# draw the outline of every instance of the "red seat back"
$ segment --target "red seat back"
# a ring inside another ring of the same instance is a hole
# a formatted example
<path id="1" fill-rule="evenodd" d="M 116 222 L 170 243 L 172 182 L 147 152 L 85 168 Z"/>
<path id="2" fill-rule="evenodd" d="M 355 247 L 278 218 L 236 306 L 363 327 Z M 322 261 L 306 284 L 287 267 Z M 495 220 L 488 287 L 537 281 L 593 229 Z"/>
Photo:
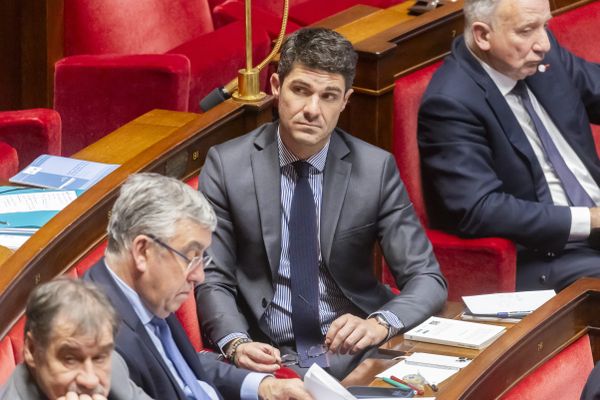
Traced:
<path id="1" fill-rule="evenodd" d="M 428 226 L 428 221 L 422 187 L 420 161 L 417 140 L 417 128 L 418 112 L 422 97 L 430 81 L 433 74 L 442 63 L 438 62 L 400 78 L 396 82 L 394 93 L 394 110 L 392 151 L 396 159 L 400 174 L 418 216 L 424 226 Z"/>
<path id="2" fill-rule="evenodd" d="M 214 30 L 208 0 L 64 0 L 64 43 L 65 55 L 116 53 L 120 54 L 147 53 L 163 53 L 200 35 Z"/>
<path id="3" fill-rule="evenodd" d="M 12 344 L 10 338 L 7 336 L 0 340 L 0 388 L 6 382 L 12 373 L 16 365 L 14 357 L 13 349 Z"/>

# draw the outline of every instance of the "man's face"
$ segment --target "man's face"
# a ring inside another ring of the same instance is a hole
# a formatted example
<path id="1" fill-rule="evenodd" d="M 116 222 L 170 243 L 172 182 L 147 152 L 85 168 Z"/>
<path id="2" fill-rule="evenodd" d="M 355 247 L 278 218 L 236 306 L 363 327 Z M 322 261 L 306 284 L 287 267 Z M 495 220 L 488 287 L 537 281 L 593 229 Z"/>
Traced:
<path id="1" fill-rule="evenodd" d="M 165 318 L 180 307 L 193 292 L 195 285 L 204 281 L 204 265 L 190 271 L 185 270 L 188 263 L 179 255 L 147 238 L 143 265 L 144 273 L 135 289 L 153 314 L 161 318 Z M 210 230 L 190 220 L 181 220 L 176 222 L 177 229 L 173 238 L 163 241 L 169 246 L 183 254 L 190 260 L 197 256 L 202 256 L 210 244 L 212 234 Z"/>
<path id="2" fill-rule="evenodd" d="M 293 68 L 285 78 L 283 84 L 276 73 L 271 78 L 272 92 L 278 100 L 278 108 L 280 120 L 280 135 L 283 142 L 289 150 L 301 159 L 305 159 L 317 153 L 325 145 L 337 123 L 340 114 L 344 108 L 353 89 L 345 91 L 345 83 L 342 75 L 308 68 L 300 64 L 294 64 Z"/>
<path id="3" fill-rule="evenodd" d="M 110 388 L 111 356 L 114 347 L 113 334 L 110 324 L 106 323 L 98 334 L 82 335 L 75 335 L 75 326 L 67 317 L 59 315 L 53 323 L 52 331 L 49 336 L 49 343 L 48 347 L 42 347 L 29 332 L 25 341 L 25 361 L 41 390 L 50 400 L 54 400 L 71 392 L 90 395 L 99 394 L 107 397 Z"/>
<path id="4" fill-rule="evenodd" d="M 501 0 L 496 10 L 495 16 L 489 29 L 487 41 L 482 49 L 487 55 L 487 63 L 498 71 L 516 80 L 521 80 L 535 73 L 544 56 L 550 49 L 550 43 L 545 28 L 546 24 L 551 17 L 549 4 L 547 0 Z"/>

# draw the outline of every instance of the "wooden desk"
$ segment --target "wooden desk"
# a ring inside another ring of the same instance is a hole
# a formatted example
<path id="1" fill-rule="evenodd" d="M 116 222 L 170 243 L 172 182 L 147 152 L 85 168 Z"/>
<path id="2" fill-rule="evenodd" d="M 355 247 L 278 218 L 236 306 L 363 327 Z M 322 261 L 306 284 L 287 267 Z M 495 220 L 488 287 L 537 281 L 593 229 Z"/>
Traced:
<path id="1" fill-rule="evenodd" d="M 27 297 L 35 285 L 52 279 L 68 270 L 105 239 L 108 215 L 120 187 L 130 174 L 143 171 L 156 172 L 181 179 L 186 179 L 198 173 L 208 150 L 212 145 L 243 134 L 263 123 L 271 120 L 271 97 L 261 103 L 252 105 L 236 103 L 230 100 L 203 114 L 184 113 L 160 110 L 154 110 L 136 119 L 74 155 L 74 157 L 86 160 L 121 164 L 119 168 L 84 193 L 46 224 L 2 264 L 0 278 L 0 339 L 23 313 Z"/>
<path id="2" fill-rule="evenodd" d="M 425 394 L 435 395 L 438 400 L 466 399 L 470 400 L 499 399 L 523 378 L 584 335 L 589 333 L 594 361 L 600 360 L 600 279 L 582 278 L 567 288 L 519 323 L 514 325 L 504 334 L 488 347 L 482 351 L 407 341 L 403 341 L 401 337 L 395 338 L 384 349 L 388 351 L 424 351 L 449 355 L 473 357 L 474 361 L 440 385 L 439 392 Z M 343 381 L 343 385 L 385 385 L 373 379 L 376 374 L 393 365 L 395 361 L 389 360 L 369 359 L 360 365 Z M 451 306 L 444 310 L 443 315 L 450 317 L 458 314 L 461 307 Z"/>

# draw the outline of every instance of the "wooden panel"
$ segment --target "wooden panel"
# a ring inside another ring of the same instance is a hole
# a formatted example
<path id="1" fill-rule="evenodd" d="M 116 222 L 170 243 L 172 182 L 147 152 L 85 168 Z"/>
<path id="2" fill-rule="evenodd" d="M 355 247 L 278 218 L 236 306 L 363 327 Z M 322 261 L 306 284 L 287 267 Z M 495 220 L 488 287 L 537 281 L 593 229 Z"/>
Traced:
<path id="1" fill-rule="evenodd" d="M 22 315 L 27 296 L 34 286 L 61 274 L 68 270 L 104 239 L 108 215 L 120 187 L 130 174 L 142 171 L 150 171 L 185 179 L 197 174 L 210 146 L 243 134 L 271 119 L 271 97 L 256 105 L 242 105 L 229 100 L 203 114 L 182 113 L 160 110 L 154 110 L 142 116 L 76 154 L 76 158 L 94 161 L 122 163 L 121 167 L 84 193 L 45 225 L 17 251 L 3 263 L 0 278 L 0 338 L 4 336 L 13 323 Z"/>
<path id="2" fill-rule="evenodd" d="M 19 0 L 3 0 L 0 12 L 0 57 L 2 57 L 2 62 L 0 62 L 0 110 L 7 110 L 19 108 L 20 103 L 20 94 L 21 90 L 20 73 L 21 64 L 20 55 L 20 30 L 19 26 L 20 16 Z"/>

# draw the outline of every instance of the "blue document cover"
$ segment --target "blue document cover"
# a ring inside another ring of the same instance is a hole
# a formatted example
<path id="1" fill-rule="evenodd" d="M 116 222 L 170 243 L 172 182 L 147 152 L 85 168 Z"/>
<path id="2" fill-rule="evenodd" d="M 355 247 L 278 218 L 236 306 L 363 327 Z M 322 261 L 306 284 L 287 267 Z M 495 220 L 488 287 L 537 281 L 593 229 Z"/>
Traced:
<path id="1" fill-rule="evenodd" d="M 46 188 L 77 190 L 86 190 L 120 166 L 116 164 L 109 164 L 87 161 L 64 157 L 49 155 L 42 155 L 37 158 L 28 166 L 10 179 L 10 182 L 24 184 Z"/>

